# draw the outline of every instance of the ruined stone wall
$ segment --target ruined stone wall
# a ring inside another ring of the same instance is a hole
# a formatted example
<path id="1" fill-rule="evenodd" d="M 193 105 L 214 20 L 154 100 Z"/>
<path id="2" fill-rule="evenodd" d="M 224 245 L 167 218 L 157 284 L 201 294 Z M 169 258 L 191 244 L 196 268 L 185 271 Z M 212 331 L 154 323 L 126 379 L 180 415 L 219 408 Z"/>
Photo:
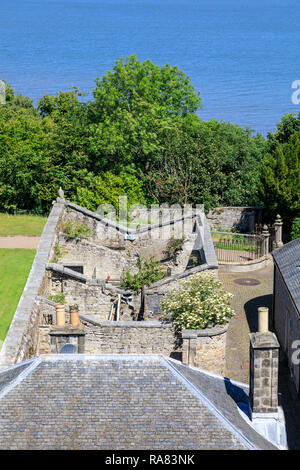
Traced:
<path id="1" fill-rule="evenodd" d="M 166 269 L 170 268 L 173 275 L 185 270 L 191 262 L 191 257 L 197 236 L 193 231 L 194 222 L 190 220 L 185 223 L 185 243 L 175 262 L 167 258 L 166 250 L 169 239 L 173 236 L 182 236 L 182 222 L 177 221 L 173 224 L 154 228 L 150 231 L 146 230 L 137 232 L 134 239 L 127 240 L 123 232 L 110 226 L 95 218 L 86 211 L 75 210 L 79 206 L 67 205 L 64 216 L 64 223 L 69 220 L 88 226 L 92 231 L 93 235 L 87 240 L 68 240 L 61 229 L 57 233 L 57 241 L 62 255 L 59 259 L 59 263 L 65 265 L 76 262 L 84 265 L 84 273 L 87 277 L 105 280 L 109 275 L 111 279 L 121 279 L 126 271 L 130 269 L 134 272 L 138 255 L 147 258 L 153 256 L 155 260 L 162 262 Z M 202 262 L 199 258 L 196 262 Z"/>
<path id="2" fill-rule="evenodd" d="M 254 231 L 255 223 L 260 223 L 262 220 L 262 215 L 263 209 L 259 207 L 217 207 L 210 210 L 206 216 L 208 223 L 212 230 L 218 230 L 225 229 L 230 230 L 238 228 L 241 232 L 246 233 Z"/>
<path id="3" fill-rule="evenodd" d="M 54 296 L 61 293 L 64 294 L 64 303 L 68 305 L 77 304 L 81 313 L 99 316 L 99 319 L 103 320 L 107 319 L 110 309 L 111 303 L 109 295 L 103 293 L 103 288 L 101 283 L 99 283 L 95 280 L 84 280 L 64 274 L 49 270 L 50 280 L 48 291 L 48 296 Z"/>

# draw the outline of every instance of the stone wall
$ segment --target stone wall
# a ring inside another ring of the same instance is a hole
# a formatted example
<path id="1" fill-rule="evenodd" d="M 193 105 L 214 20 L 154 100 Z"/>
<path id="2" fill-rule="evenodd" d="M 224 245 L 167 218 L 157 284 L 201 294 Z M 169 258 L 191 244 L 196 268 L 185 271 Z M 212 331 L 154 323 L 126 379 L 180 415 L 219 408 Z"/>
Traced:
<path id="1" fill-rule="evenodd" d="M 225 229 L 230 230 L 235 229 L 239 229 L 241 232 L 246 233 L 254 231 L 255 223 L 260 223 L 262 220 L 262 216 L 263 208 L 259 207 L 216 207 L 215 209 L 211 209 L 206 216 L 209 226 L 214 230 L 218 230 Z"/>
<path id="2" fill-rule="evenodd" d="M 227 326 L 223 327 L 218 327 L 202 330 L 182 330 L 182 362 L 189 365 L 208 370 L 217 374 L 224 375 L 225 371 L 225 355 Z"/>
<path id="3" fill-rule="evenodd" d="M 87 239 L 69 239 L 65 237 L 62 223 L 58 227 L 56 243 L 60 248 L 59 266 L 64 270 L 63 275 L 52 273 L 50 295 L 64 292 L 67 304 L 78 303 L 81 313 L 98 315 L 100 320 L 108 319 L 112 297 L 103 287 L 108 276 L 117 286 L 126 270 L 137 271 L 136 264 L 138 255 L 148 258 L 152 256 L 161 263 L 165 270 L 171 270 L 171 275 L 147 289 L 146 298 L 146 317 L 152 319 L 154 314 L 160 307 L 160 302 L 165 292 L 175 287 L 178 279 L 192 274 L 200 270 L 217 269 L 218 265 L 208 225 L 200 214 L 187 220 L 177 219 L 170 223 L 164 223 L 160 226 L 153 226 L 136 230 L 128 229 L 81 207 L 66 201 L 63 219 L 63 224 L 69 221 L 85 225 L 91 229 L 91 236 Z M 167 243 L 173 235 L 183 236 L 183 230 L 185 238 L 182 250 L 175 261 L 168 259 L 166 253 Z M 71 263 L 75 267 L 77 262 L 78 270 L 83 271 L 84 277 L 66 276 L 67 268 Z M 134 296 L 133 303 L 138 313 L 140 296 Z"/>
<path id="4" fill-rule="evenodd" d="M 86 338 L 85 349 L 86 353 L 95 354 L 125 354 L 129 353 L 144 354 L 159 354 L 176 358 L 181 359 L 180 339 L 176 336 L 174 328 L 171 324 L 165 324 L 157 321 L 149 322 L 124 322 L 102 322 L 98 324 L 85 323 Z"/>
<path id="5" fill-rule="evenodd" d="M 92 230 L 92 236 L 87 240 L 81 239 L 67 240 L 61 227 L 57 234 L 57 241 L 62 255 L 59 259 L 59 263 L 64 265 L 76 262 L 84 265 L 84 274 L 104 281 L 109 275 L 111 279 L 121 279 L 125 272 L 131 268 L 134 272 L 138 255 L 147 258 L 154 257 L 157 261 L 162 262 L 166 269 L 170 267 L 173 275 L 184 271 L 191 262 L 191 256 L 200 251 L 202 246 L 197 233 L 193 231 L 195 223 L 192 219 L 185 223 L 184 228 L 185 241 L 182 249 L 175 262 L 167 259 L 166 250 L 169 239 L 174 235 L 182 236 L 183 225 L 181 220 L 161 227 L 154 227 L 150 229 L 130 230 L 131 239 L 127 239 L 126 230 L 122 230 L 120 226 L 116 226 L 109 220 L 106 224 L 104 219 L 90 211 L 85 210 L 74 204 L 67 203 L 64 215 L 64 223 L 68 221 L 84 224 Z M 197 240 L 197 248 L 194 247 Z"/>
<path id="6" fill-rule="evenodd" d="M 80 322 L 84 325 L 85 339 L 85 344 L 84 349 L 86 354 L 124 354 L 128 353 L 145 354 L 159 354 L 176 358 L 181 360 L 181 338 L 172 324 L 155 321 L 149 321 L 145 322 L 141 321 L 122 321 L 118 322 L 98 321 L 94 318 L 87 315 L 80 314 Z M 51 324 L 46 324 L 41 317 L 39 328 L 38 354 L 49 354 L 51 351 L 50 338 Z M 43 304 L 43 312 L 53 316 L 53 323 L 55 323 L 55 304 L 48 302 Z M 68 308 L 67 310 L 67 322 L 68 320 Z"/>

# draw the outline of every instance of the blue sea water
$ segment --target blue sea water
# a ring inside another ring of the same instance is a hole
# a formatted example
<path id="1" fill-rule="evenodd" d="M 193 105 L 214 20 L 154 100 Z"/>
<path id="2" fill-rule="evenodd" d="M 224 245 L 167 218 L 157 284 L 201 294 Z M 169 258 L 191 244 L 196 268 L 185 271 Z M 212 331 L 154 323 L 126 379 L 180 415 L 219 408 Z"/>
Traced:
<path id="1" fill-rule="evenodd" d="M 94 86 L 94 79 L 106 73 L 120 57 L 136 53 L 140 60 L 149 59 L 160 65 L 167 63 L 180 66 L 191 79 L 194 86 L 201 91 L 204 109 L 198 113 L 204 120 L 215 119 L 233 122 L 253 129 L 265 135 L 269 131 L 274 131 L 284 113 L 300 112 L 300 106 L 292 103 L 292 82 L 300 79 L 300 9 L 298 0 L 0 0 L 0 77 L 11 83 L 17 92 L 30 96 L 36 102 L 45 93 L 53 94 L 60 90 L 69 90 L 78 85 L 83 91 L 91 92 Z"/>

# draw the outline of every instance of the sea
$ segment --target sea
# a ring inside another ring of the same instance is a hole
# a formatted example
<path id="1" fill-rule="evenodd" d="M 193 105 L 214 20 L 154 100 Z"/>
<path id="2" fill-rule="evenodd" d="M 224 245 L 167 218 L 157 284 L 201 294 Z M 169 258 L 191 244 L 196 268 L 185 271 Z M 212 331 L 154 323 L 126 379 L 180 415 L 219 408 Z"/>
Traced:
<path id="1" fill-rule="evenodd" d="M 215 119 L 248 127 L 266 136 L 268 132 L 274 132 L 277 124 L 285 113 L 300 113 L 300 15 L 299 0 L 0 0 L 0 78 L 9 82 L 16 91 L 33 99 L 35 104 L 45 94 L 55 94 L 61 90 L 72 90 L 73 85 L 90 94 L 84 99 L 91 99 L 96 77 L 102 77 L 119 58 L 137 54 L 140 61 L 148 59 L 159 65 L 167 64 L 176 65 L 190 77 L 191 82 L 201 93 L 203 108 L 197 112 L 203 120 Z"/>

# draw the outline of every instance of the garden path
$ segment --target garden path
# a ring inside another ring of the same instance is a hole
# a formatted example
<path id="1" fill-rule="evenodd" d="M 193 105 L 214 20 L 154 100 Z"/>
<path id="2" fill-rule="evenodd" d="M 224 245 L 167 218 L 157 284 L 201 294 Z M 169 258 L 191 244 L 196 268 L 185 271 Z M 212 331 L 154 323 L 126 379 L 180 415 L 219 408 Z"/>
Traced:
<path id="1" fill-rule="evenodd" d="M 40 238 L 39 236 L 8 236 L 4 237 L 0 237 L 0 248 L 16 248 L 35 249 L 37 248 Z"/>

